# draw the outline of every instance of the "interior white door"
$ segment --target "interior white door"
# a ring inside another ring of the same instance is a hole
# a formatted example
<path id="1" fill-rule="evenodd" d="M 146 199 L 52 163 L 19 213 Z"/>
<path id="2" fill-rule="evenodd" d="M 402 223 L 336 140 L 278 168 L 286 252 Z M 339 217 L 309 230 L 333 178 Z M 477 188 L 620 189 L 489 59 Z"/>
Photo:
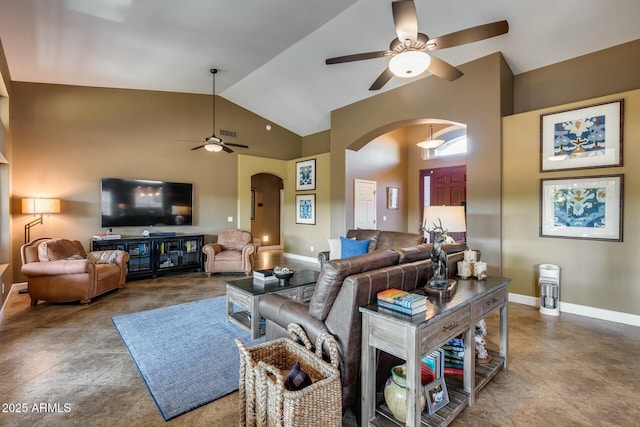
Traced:
<path id="1" fill-rule="evenodd" d="M 354 184 L 354 228 L 371 229 L 376 229 L 376 189 L 377 183 L 374 181 L 355 179 Z"/>

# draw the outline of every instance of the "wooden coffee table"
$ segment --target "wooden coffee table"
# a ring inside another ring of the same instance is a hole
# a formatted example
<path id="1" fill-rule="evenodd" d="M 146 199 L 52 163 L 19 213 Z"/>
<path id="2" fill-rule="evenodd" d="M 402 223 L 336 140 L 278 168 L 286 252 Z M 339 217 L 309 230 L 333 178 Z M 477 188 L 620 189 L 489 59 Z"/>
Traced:
<path id="1" fill-rule="evenodd" d="M 226 320 L 237 325 L 251 334 L 253 340 L 264 334 L 264 324 L 261 324 L 258 309 L 259 300 L 263 296 L 270 293 L 276 293 L 301 302 L 308 302 L 313 294 L 319 273 L 316 271 L 303 269 L 296 272 L 285 285 L 279 281 L 265 282 L 257 281 L 250 277 L 226 282 L 227 313 Z M 237 305 L 241 310 L 235 312 Z"/>

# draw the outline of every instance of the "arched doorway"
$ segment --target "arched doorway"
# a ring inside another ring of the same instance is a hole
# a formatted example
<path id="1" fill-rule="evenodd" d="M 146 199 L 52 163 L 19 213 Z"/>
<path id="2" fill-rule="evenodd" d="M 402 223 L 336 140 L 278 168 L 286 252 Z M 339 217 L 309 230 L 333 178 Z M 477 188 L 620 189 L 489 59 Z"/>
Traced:
<path id="1" fill-rule="evenodd" d="M 284 187 L 282 178 L 272 174 L 266 173 L 259 173 L 251 176 L 251 188 L 252 196 L 251 201 L 252 205 L 251 210 L 251 231 L 254 238 L 260 239 L 260 245 L 263 247 L 274 247 L 278 248 L 282 247 L 282 243 L 281 239 L 282 233 L 281 203 L 282 197 L 282 191 Z"/>
<path id="2" fill-rule="evenodd" d="M 378 186 L 377 210 L 379 214 L 377 220 L 378 228 L 396 231 L 418 232 L 422 224 L 424 205 L 460 205 L 466 203 L 466 156 L 467 128 L 465 124 L 444 119 L 424 118 L 393 123 L 372 132 L 349 146 L 345 156 L 346 199 L 347 215 L 356 208 L 350 200 L 354 196 L 351 191 L 351 182 L 357 179 L 366 179 L 376 181 Z M 456 197 L 440 197 L 429 186 L 425 187 L 425 181 L 431 177 L 431 171 L 456 167 L 456 176 L 463 176 L 462 188 L 449 185 L 446 189 L 449 196 L 459 190 Z M 400 194 L 398 206 L 391 209 L 388 205 L 385 195 L 391 187 Z M 435 149 L 424 149 L 418 144 L 429 139 L 444 141 Z M 451 235 L 455 240 L 464 240 L 464 235 Z"/>

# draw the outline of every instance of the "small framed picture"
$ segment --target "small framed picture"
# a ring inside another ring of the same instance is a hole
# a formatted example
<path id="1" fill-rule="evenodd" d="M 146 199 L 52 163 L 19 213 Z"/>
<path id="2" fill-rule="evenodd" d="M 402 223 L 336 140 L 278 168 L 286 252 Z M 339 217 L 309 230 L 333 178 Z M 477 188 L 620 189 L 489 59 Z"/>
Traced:
<path id="1" fill-rule="evenodd" d="M 296 196 L 296 224 L 304 224 L 315 225 L 315 194 L 300 194 Z"/>
<path id="2" fill-rule="evenodd" d="M 311 159 L 306 161 L 296 162 L 296 191 L 315 190 L 316 186 L 316 159 Z"/>
<path id="3" fill-rule="evenodd" d="M 603 167 L 622 166 L 623 162 L 623 116 L 624 104 L 623 99 L 617 100 L 576 109 L 541 115 L 541 147 L 540 168 L 541 172 L 552 171 Z"/>
<path id="4" fill-rule="evenodd" d="M 399 189 L 396 187 L 387 187 L 387 209 L 399 209 L 399 203 L 398 199 L 399 195 Z"/>
<path id="5" fill-rule="evenodd" d="M 428 414 L 432 415 L 441 408 L 445 406 L 449 403 L 449 398 L 444 377 L 442 377 L 430 383 L 425 386 L 426 398 L 428 410 Z"/>
<path id="6" fill-rule="evenodd" d="M 567 178 L 541 179 L 540 200 L 540 237 L 554 237 L 618 241 L 623 241 L 623 181 L 624 175 L 620 175 Z"/>

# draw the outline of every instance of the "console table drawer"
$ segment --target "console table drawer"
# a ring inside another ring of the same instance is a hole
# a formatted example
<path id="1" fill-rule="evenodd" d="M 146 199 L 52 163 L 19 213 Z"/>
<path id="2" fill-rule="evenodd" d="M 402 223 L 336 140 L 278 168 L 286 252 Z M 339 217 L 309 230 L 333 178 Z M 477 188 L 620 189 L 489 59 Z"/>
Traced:
<path id="1" fill-rule="evenodd" d="M 483 318 L 487 314 L 504 304 L 507 300 L 506 288 L 503 287 L 479 299 L 473 303 L 473 308 L 474 318 L 479 319 Z"/>
<path id="2" fill-rule="evenodd" d="M 457 310 L 453 313 L 439 320 L 433 324 L 429 325 L 422 336 L 422 344 L 427 345 L 444 342 L 452 337 L 460 334 L 469 328 L 471 316 L 469 306 L 465 306 Z"/>

